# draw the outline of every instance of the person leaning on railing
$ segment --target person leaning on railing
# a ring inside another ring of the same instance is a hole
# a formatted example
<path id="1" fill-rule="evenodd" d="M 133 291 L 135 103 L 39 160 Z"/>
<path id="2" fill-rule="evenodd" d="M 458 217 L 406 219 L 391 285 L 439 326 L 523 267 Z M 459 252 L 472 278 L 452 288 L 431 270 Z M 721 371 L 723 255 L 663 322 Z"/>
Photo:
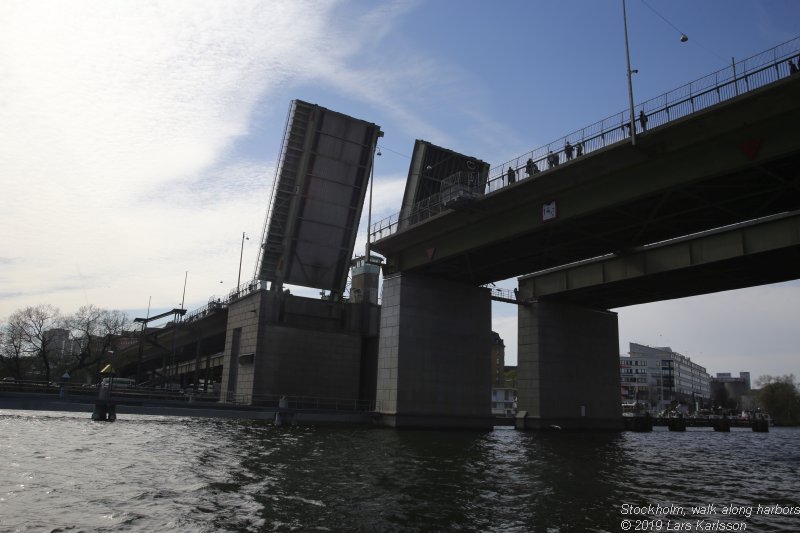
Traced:
<path id="1" fill-rule="evenodd" d="M 509 185 L 515 183 L 516 179 L 516 172 L 512 166 L 509 166 L 507 173 L 507 181 Z"/>
<path id="2" fill-rule="evenodd" d="M 539 169 L 537 165 L 532 159 L 533 158 L 529 158 L 526 163 L 526 174 L 530 177 L 534 174 L 539 173 Z"/>

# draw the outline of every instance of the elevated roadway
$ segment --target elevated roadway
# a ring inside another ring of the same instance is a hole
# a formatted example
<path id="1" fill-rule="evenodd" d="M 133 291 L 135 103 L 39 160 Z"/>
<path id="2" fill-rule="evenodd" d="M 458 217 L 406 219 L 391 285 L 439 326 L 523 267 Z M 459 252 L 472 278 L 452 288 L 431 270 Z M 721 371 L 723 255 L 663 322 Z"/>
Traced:
<path id="1" fill-rule="evenodd" d="M 636 147 L 624 140 L 567 162 L 550 171 L 505 186 L 462 208 L 449 210 L 374 242 L 373 249 L 387 256 L 386 274 L 412 271 L 478 285 L 610 254 L 625 254 L 638 247 L 800 208 L 800 76 L 794 75 L 638 135 Z"/>

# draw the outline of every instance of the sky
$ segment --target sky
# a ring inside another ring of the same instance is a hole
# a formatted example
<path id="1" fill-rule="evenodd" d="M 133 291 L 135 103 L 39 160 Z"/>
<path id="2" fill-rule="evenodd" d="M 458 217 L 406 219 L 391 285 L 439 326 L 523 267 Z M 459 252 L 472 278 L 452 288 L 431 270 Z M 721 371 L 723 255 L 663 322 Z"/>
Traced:
<path id="1" fill-rule="evenodd" d="M 154 315 L 182 304 L 190 311 L 235 288 L 242 256 L 241 280 L 252 277 L 290 101 L 298 98 L 379 125 L 385 134 L 375 166 L 373 222 L 398 212 L 415 138 L 499 164 L 628 108 L 622 2 L 614 0 L 423 0 L 117 1 L 4 0 L 0 5 L 0 296 L 0 321 L 27 305 L 52 304 L 68 315 L 84 305 L 126 311 L 133 316 Z M 631 342 L 671 348 L 706 367 L 710 373 L 748 371 L 754 375 L 800 373 L 800 282 L 788 283 L 618 309 L 621 354 Z M 800 6 L 796 0 L 626 0 L 634 99 L 641 102 L 796 37 Z M 495 303 L 492 326 L 506 342 L 507 365 L 516 363 L 516 307 Z M 355 250 L 362 250 L 366 235 L 366 209 Z M 297 294 L 317 295 L 318 290 L 298 289 Z M 513 289 L 514 278 L 497 284 Z"/>

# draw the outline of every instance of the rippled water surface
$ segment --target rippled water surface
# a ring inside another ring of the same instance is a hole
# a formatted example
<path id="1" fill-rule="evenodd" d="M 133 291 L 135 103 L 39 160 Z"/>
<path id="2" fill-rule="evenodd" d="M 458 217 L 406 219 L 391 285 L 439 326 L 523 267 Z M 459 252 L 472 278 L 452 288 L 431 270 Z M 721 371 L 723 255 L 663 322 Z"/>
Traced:
<path id="1" fill-rule="evenodd" d="M 674 434 L 661 429 L 648 434 L 524 433 L 506 429 L 489 432 L 443 432 L 331 427 L 278 427 L 251 421 L 125 415 L 112 424 L 91 422 L 86 414 L 0 410 L 0 531 L 503 531 L 541 531 L 546 532 L 621 531 L 622 519 L 644 519 L 647 515 L 622 515 L 623 504 L 691 507 L 707 503 L 742 506 L 773 505 L 800 506 L 800 429 L 774 428 L 767 435 L 738 429 L 726 434 L 701 429 Z M 754 515 L 742 519 L 749 531 L 800 531 L 800 515 Z M 661 513 L 649 516 L 675 522 L 689 518 Z M 692 519 L 730 519 L 716 514 Z"/>

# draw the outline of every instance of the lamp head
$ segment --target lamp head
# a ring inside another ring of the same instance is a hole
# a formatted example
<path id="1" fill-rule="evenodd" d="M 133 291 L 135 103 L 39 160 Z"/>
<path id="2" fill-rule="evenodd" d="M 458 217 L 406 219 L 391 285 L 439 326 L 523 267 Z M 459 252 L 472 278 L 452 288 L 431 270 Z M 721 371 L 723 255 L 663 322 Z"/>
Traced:
<path id="1" fill-rule="evenodd" d="M 688 36 L 685 34 L 681 34 L 680 41 L 680 42 L 684 43 L 688 41 Z"/>

